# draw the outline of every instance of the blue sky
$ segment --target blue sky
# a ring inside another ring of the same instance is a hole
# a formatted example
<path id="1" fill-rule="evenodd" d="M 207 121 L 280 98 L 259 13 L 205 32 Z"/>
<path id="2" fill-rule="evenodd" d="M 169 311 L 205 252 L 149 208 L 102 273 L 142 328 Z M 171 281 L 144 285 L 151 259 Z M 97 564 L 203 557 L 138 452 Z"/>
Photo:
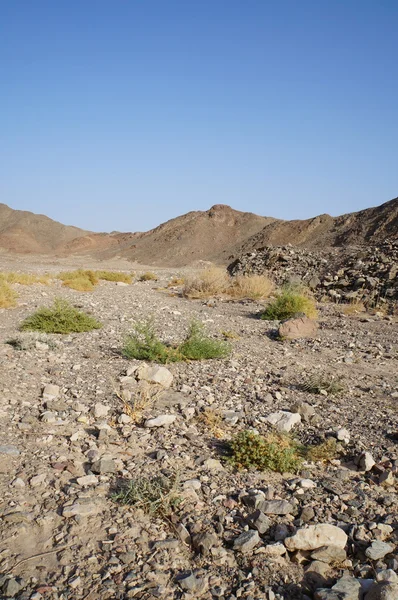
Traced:
<path id="1" fill-rule="evenodd" d="M 144 231 L 168 219 L 191 210 L 205 210 L 217 202 L 263 215 L 284 218 L 305 218 L 326 212 L 335 215 L 377 205 L 398 195 L 398 56 L 396 41 L 398 6 L 397 0 L 185 0 L 3 0 L 0 5 L 0 201 L 12 207 L 46 214 L 60 221 L 94 230 Z"/>

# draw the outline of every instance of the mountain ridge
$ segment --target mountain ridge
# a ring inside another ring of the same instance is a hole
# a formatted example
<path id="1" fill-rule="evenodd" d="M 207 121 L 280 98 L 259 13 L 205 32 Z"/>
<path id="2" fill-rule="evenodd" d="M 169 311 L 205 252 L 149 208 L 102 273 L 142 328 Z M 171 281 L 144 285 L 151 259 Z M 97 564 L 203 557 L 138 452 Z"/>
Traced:
<path id="1" fill-rule="evenodd" d="M 89 255 L 102 259 L 111 258 L 119 256 L 142 264 L 180 267 L 200 261 L 224 263 L 240 254 L 268 245 L 291 245 L 318 248 L 349 245 L 376 244 L 388 238 L 398 241 L 398 197 L 378 206 L 334 217 L 327 214 L 300 220 L 284 220 L 258 215 L 250 212 L 238 211 L 225 204 L 216 204 L 206 211 L 192 211 L 169 220 L 146 232 L 127 232 L 97 233 L 62 224 L 43 215 L 13 209 L 4 204 L 0 204 L 0 248 L 11 253 L 52 255 L 56 256 Z"/>

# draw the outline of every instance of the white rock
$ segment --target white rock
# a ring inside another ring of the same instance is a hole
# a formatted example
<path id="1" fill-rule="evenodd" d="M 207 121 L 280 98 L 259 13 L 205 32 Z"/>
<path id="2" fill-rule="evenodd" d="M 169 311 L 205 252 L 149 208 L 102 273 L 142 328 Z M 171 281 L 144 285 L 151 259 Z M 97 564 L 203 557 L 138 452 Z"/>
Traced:
<path id="1" fill-rule="evenodd" d="M 144 424 L 144 427 L 148 428 L 152 428 L 165 426 L 173 423 L 176 419 L 176 415 L 168 414 L 164 414 L 166 415 L 161 415 L 155 418 L 146 420 Z"/>
<path id="2" fill-rule="evenodd" d="M 275 426 L 279 431 L 286 432 L 290 432 L 295 425 L 301 423 L 301 415 L 298 413 L 293 413 L 286 411 L 279 411 L 270 414 L 266 419 L 267 422 Z"/>
<path id="3" fill-rule="evenodd" d="M 365 551 L 366 556 L 372 560 L 378 560 L 384 558 L 388 554 L 392 553 L 396 547 L 388 543 L 381 541 L 374 541 Z"/>
<path id="4" fill-rule="evenodd" d="M 286 552 L 286 548 L 283 543 L 279 542 L 269 544 L 260 549 L 259 552 L 270 558 L 275 558 L 283 556 Z"/>
<path id="5" fill-rule="evenodd" d="M 309 489 L 316 488 L 317 486 L 317 485 L 313 480 L 309 479 L 302 479 L 300 482 L 300 487 L 305 489 Z"/>
<path id="6" fill-rule="evenodd" d="M 25 483 L 21 478 L 17 478 L 13 480 L 12 485 L 13 487 L 18 488 L 23 488 L 25 487 Z"/>
<path id="7" fill-rule="evenodd" d="M 94 475 L 88 475 L 77 478 L 77 483 L 81 486 L 85 486 L 94 485 L 98 483 L 98 478 Z"/>
<path id="8" fill-rule="evenodd" d="M 376 463 L 372 456 L 369 452 L 365 452 L 359 457 L 358 468 L 361 470 L 366 472 L 371 470 Z"/>
<path id="9" fill-rule="evenodd" d="M 147 381 L 151 383 L 158 384 L 168 389 L 171 385 L 173 380 L 173 375 L 167 368 L 159 366 L 141 366 L 137 371 L 137 377 L 139 380 L 143 380 Z"/>
<path id="10" fill-rule="evenodd" d="M 345 428 L 341 428 L 337 430 L 336 435 L 337 440 L 344 442 L 346 444 L 348 444 L 350 440 L 350 432 Z"/>
<path id="11" fill-rule="evenodd" d="M 44 388 L 42 396 L 43 400 L 47 401 L 51 401 L 55 399 L 59 396 L 60 389 L 58 385 L 48 384 L 46 384 Z"/>
<path id="12" fill-rule="evenodd" d="M 129 284 L 125 282 L 119 281 L 120 282 L 116 282 L 116 285 L 120 287 L 129 287 Z"/>
<path id="13" fill-rule="evenodd" d="M 328 524 L 319 524 L 300 529 L 291 537 L 286 538 L 284 541 L 286 547 L 289 551 L 302 550 L 314 550 L 326 546 L 336 546 L 344 548 L 348 539 L 346 533 L 340 528 L 336 526 Z"/>
<path id="14" fill-rule="evenodd" d="M 31 478 L 29 482 L 30 486 L 32 487 L 36 487 L 42 484 L 43 484 L 46 479 L 46 474 L 42 473 L 44 474 L 37 475 Z"/>
<path id="15" fill-rule="evenodd" d="M 84 516 L 96 515 L 99 511 L 99 507 L 92 503 L 81 503 L 77 502 L 69 506 L 64 506 L 63 509 L 62 515 L 67 518 L 73 517 L 77 515 Z"/>
<path id="16" fill-rule="evenodd" d="M 93 413 L 95 418 L 102 418 L 107 416 L 109 411 L 109 406 L 100 403 L 96 403 L 94 407 Z"/>

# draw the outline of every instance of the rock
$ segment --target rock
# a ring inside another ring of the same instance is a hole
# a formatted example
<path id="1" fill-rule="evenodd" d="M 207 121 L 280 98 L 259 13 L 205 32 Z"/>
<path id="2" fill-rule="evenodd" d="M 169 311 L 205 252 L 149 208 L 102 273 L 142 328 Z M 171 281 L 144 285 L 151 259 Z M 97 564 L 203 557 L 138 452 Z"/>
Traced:
<path id="1" fill-rule="evenodd" d="M 16 446 L 8 445 L 0 445 L 0 454 L 2 454 L 10 456 L 17 456 L 21 455 L 19 450 Z"/>
<path id="2" fill-rule="evenodd" d="M 219 460 L 211 458 L 205 460 L 203 464 L 204 468 L 211 471 L 224 471 L 224 468 L 222 464 Z"/>
<path id="3" fill-rule="evenodd" d="M 166 414 L 158 416 L 158 417 L 146 420 L 144 424 L 144 427 L 149 428 L 153 428 L 166 426 L 171 424 L 176 420 L 177 416 L 172 414 Z"/>
<path id="4" fill-rule="evenodd" d="M 332 588 L 332 590 L 338 592 L 344 600 L 361 600 L 363 595 L 363 589 L 360 582 L 352 576 L 345 574 Z"/>
<path id="5" fill-rule="evenodd" d="M 45 423 L 55 423 L 57 420 L 57 413 L 50 411 L 46 411 L 41 414 L 41 421 Z"/>
<path id="6" fill-rule="evenodd" d="M 317 322 L 313 320 L 306 317 L 299 317 L 286 320 L 280 326 L 278 332 L 279 337 L 283 339 L 291 340 L 303 338 L 311 338 L 316 337 L 318 330 L 318 326 Z"/>
<path id="7" fill-rule="evenodd" d="M 81 486 L 85 486 L 94 485 L 98 483 L 98 478 L 94 475 L 88 475 L 77 478 L 77 483 Z"/>
<path id="8" fill-rule="evenodd" d="M 94 407 L 93 412 L 95 418 L 102 418 L 107 416 L 109 411 L 110 407 L 100 403 L 96 403 Z"/>
<path id="9" fill-rule="evenodd" d="M 306 422 L 310 422 L 311 420 L 315 415 L 315 409 L 309 404 L 305 402 L 299 402 L 292 407 L 293 412 L 298 413 L 301 415 L 302 419 Z"/>
<path id="10" fill-rule="evenodd" d="M 22 587 L 15 578 L 9 578 L 5 583 L 3 587 L 3 592 L 5 597 L 10 598 L 15 598 L 16 596 L 22 588 Z"/>
<path id="11" fill-rule="evenodd" d="M 50 402 L 58 398 L 60 391 L 60 389 L 58 385 L 48 384 L 46 384 L 43 390 L 42 397 L 44 401 L 49 402 Z"/>
<path id="12" fill-rule="evenodd" d="M 91 466 L 91 471 L 97 474 L 114 473 L 116 470 L 115 464 L 113 459 L 108 457 L 104 457 L 94 462 Z"/>
<path id="13" fill-rule="evenodd" d="M 327 563 L 334 563 L 339 564 L 345 561 L 347 557 L 345 549 L 338 546 L 324 546 L 311 553 L 311 559 Z"/>
<path id="14" fill-rule="evenodd" d="M 261 503 L 261 511 L 266 514 L 282 515 L 291 514 L 294 509 L 294 506 L 286 500 L 273 500 L 269 501 L 265 501 Z"/>
<path id="15" fill-rule="evenodd" d="M 173 379 L 173 375 L 167 368 L 159 366 L 143 366 L 136 370 L 137 379 L 147 381 L 151 383 L 158 384 L 165 388 L 169 388 L 171 386 Z"/>
<path id="16" fill-rule="evenodd" d="M 366 472 L 371 470 L 376 463 L 372 456 L 369 452 L 365 452 L 360 455 L 360 456 L 358 460 L 358 467 L 361 471 L 365 471 Z"/>
<path id="17" fill-rule="evenodd" d="M 218 537 L 214 533 L 202 533 L 194 535 L 192 539 L 192 544 L 194 548 L 204 556 L 208 555 L 211 549 L 219 543 Z"/>
<path id="18" fill-rule="evenodd" d="M 68 506 L 64 506 L 62 512 L 63 517 L 69 518 L 77 516 L 88 516 L 95 515 L 99 512 L 99 508 L 96 504 L 92 503 L 81 503 L 77 502 Z"/>
<path id="19" fill-rule="evenodd" d="M 384 558 L 388 554 L 392 553 L 395 549 L 393 545 L 387 543 L 382 541 L 374 541 L 365 551 L 366 556 L 372 560 L 378 560 Z"/>
<path id="20" fill-rule="evenodd" d="M 259 552 L 267 557 L 272 558 L 277 558 L 282 556 L 287 553 L 286 552 L 286 548 L 283 543 L 279 542 L 269 544 L 260 549 Z"/>
<path id="21" fill-rule="evenodd" d="M 261 534 L 263 534 L 267 532 L 271 526 L 271 521 L 264 513 L 257 509 L 254 513 L 250 514 L 247 518 L 248 523 L 254 528 Z"/>
<path id="22" fill-rule="evenodd" d="M 349 431 L 345 428 L 341 428 L 337 430 L 336 435 L 337 440 L 342 442 L 346 444 L 348 444 L 350 440 L 350 435 Z"/>
<path id="23" fill-rule="evenodd" d="M 303 528 L 298 530 L 295 535 L 289 537 L 284 540 L 285 545 L 289 551 L 302 550 L 315 550 L 325 546 L 337 546 L 341 548 L 345 548 L 348 539 L 346 533 L 340 528 L 336 526 L 328 524 L 318 524 Z"/>
<path id="24" fill-rule="evenodd" d="M 398 584 L 389 582 L 381 582 L 379 583 L 374 583 L 366 594 L 364 600 L 398 600 Z"/>
<path id="25" fill-rule="evenodd" d="M 44 483 L 46 479 L 46 474 L 42 473 L 44 474 L 37 475 L 31 478 L 29 482 L 30 486 L 32 487 L 36 487 Z"/>
<path id="26" fill-rule="evenodd" d="M 234 540 L 233 549 L 245 553 L 247 553 L 253 550 L 255 546 L 257 546 L 261 542 L 258 532 L 253 530 L 249 530 L 242 533 Z"/>
<path id="27" fill-rule="evenodd" d="M 286 432 L 290 432 L 293 427 L 297 424 L 301 422 L 301 415 L 298 413 L 293 413 L 286 411 L 277 411 L 277 412 L 270 414 L 266 419 L 267 422 L 275 426 L 279 431 Z"/>
<path id="28" fill-rule="evenodd" d="M 208 583 L 206 578 L 202 577 L 196 577 L 193 573 L 179 580 L 178 582 L 182 590 L 194 595 L 193 597 L 202 595 L 207 591 L 208 587 Z"/>
<path id="29" fill-rule="evenodd" d="M 386 570 L 379 571 L 376 575 L 376 580 L 379 582 L 386 581 L 392 583 L 398 583 L 398 573 L 392 569 L 384 569 Z"/>

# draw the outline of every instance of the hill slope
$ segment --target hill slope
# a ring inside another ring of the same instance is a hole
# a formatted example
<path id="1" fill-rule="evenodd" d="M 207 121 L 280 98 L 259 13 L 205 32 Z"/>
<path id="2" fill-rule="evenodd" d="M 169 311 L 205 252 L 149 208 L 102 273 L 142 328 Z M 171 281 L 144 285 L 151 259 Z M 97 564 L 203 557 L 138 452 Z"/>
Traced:
<path id="1" fill-rule="evenodd" d="M 398 240 L 398 197 L 378 207 L 336 217 L 321 215 L 311 219 L 286 221 L 256 215 L 252 213 L 237 211 L 226 205 L 216 205 L 207 211 L 193 211 L 169 221 L 145 233 L 93 233 L 74 227 L 63 225 L 44 216 L 22 211 L 14 210 L 0 203 L 0 248 L 17 253 L 52 254 L 61 256 L 85 254 L 99 258 L 110 258 L 118 256 L 144 264 L 179 267 L 201 260 L 225 263 L 242 253 L 268 245 L 283 245 L 290 244 L 312 248 L 379 243 L 388 238 Z"/>

